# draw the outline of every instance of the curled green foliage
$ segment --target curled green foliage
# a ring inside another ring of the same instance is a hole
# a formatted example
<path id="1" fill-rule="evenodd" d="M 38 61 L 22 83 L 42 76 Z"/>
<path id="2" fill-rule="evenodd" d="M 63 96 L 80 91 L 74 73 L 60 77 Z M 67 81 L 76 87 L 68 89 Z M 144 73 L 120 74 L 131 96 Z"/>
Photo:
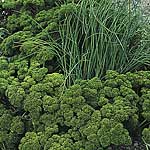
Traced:
<path id="1" fill-rule="evenodd" d="M 54 55 L 54 52 L 53 52 L 51 47 L 50 46 L 45 44 L 46 45 L 44 45 L 42 40 L 38 39 L 29 39 L 24 42 L 22 44 L 20 48 L 20 51 L 22 55 L 28 57 L 26 56 L 31 57 L 32 57 L 31 61 L 36 61 L 40 63 L 40 64 L 44 64 L 45 62 L 45 61 L 49 60 L 49 61 L 53 59 Z"/>
<path id="2" fill-rule="evenodd" d="M 16 6 L 20 4 L 20 0 L 19 1 L 15 1 L 11 0 L 12 1 L 6 0 L 2 3 L 2 7 L 7 9 L 11 9 L 16 7 Z"/>
<path id="3" fill-rule="evenodd" d="M 36 6 L 36 7 L 40 6 L 39 7 L 44 5 L 44 1 L 42 0 L 28 0 L 24 1 L 22 0 L 12 1 L 14 0 L 8 1 L 10 0 L 6 0 L 2 3 L 2 7 L 5 8 L 9 9 L 16 8 L 18 6 L 26 7 L 32 5 Z"/>
<path id="4" fill-rule="evenodd" d="M 27 132 L 24 138 L 21 139 L 21 144 L 19 146 L 19 150 L 41 150 L 41 148 L 38 135 L 36 133 L 32 132 Z"/>
<path id="5" fill-rule="evenodd" d="M 95 108 L 95 107 L 99 106 L 97 105 L 98 99 L 98 94 L 99 90 L 103 87 L 103 85 L 101 81 L 102 80 L 100 80 L 96 77 L 89 80 L 77 80 L 75 83 L 79 84 L 81 86 L 82 90 L 82 95 L 85 99 L 88 104 Z"/>
<path id="6" fill-rule="evenodd" d="M 5 94 L 8 98 L 12 106 L 13 105 L 15 107 L 22 109 L 23 107 L 23 102 L 26 95 L 25 96 L 25 92 L 23 88 L 15 85 L 9 85 L 7 89 Z"/>
<path id="7" fill-rule="evenodd" d="M 150 128 L 144 128 L 143 132 L 142 130 L 142 135 L 145 143 L 150 145 Z"/>
<path id="8" fill-rule="evenodd" d="M 79 80 L 75 82 L 76 84 L 65 89 L 65 79 L 62 74 L 56 73 L 48 74 L 48 68 L 43 66 L 37 61 L 30 61 L 26 60 L 18 61 L 14 61 L 10 60 L 10 63 L 4 56 L 1 59 L 0 80 L 1 98 L 3 104 L 0 107 L 0 146 L 4 145 L 8 150 L 15 147 L 13 141 L 17 146 L 20 142 L 19 148 L 20 150 L 33 149 L 43 149 L 47 150 L 51 149 L 90 150 L 94 149 L 99 150 L 104 149 L 112 145 L 117 148 L 121 145 L 132 145 L 132 136 L 130 138 L 129 132 L 132 135 L 132 129 L 136 131 L 140 123 L 144 121 L 144 126 L 149 120 L 149 89 L 148 84 L 150 79 L 149 72 L 139 72 L 135 73 L 119 74 L 113 71 L 109 71 L 104 80 L 102 80 L 95 78 L 88 80 Z M 148 136 L 144 135 L 146 131 L 142 131 L 146 142 Z M 109 73 L 114 75 L 108 77 Z M 136 87 L 139 87 L 136 91 Z"/>
<path id="9" fill-rule="evenodd" d="M 39 81 L 42 80 L 48 71 L 48 69 L 46 68 L 34 68 L 36 69 L 32 70 L 32 77 L 35 81 Z M 30 67 L 30 69 L 31 69 L 31 68 Z"/>
<path id="10" fill-rule="evenodd" d="M 114 103 L 112 104 L 109 103 L 103 106 L 101 109 L 102 116 L 105 118 L 113 119 L 119 122 L 122 122 L 129 119 L 129 117 L 136 113 L 136 109 L 134 109 L 130 106 L 124 102 L 122 97 L 117 97 L 114 99 Z"/>
<path id="11" fill-rule="evenodd" d="M 22 1 L 24 6 L 28 6 L 32 5 L 39 6 L 44 6 L 44 0 L 28 0 L 24 1 L 20 0 Z"/>
<path id="12" fill-rule="evenodd" d="M 71 14 L 76 11 L 76 6 L 77 8 L 76 4 L 72 3 L 67 4 L 61 5 L 60 9 L 59 9 L 54 13 L 58 14 L 58 17 L 60 20 L 65 18 L 65 16 Z"/>
<path id="13" fill-rule="evenodd" d="M 6 90 L 8 85 L 8 81 L 6 79 L 2 78 L 0 78 L 0 96 L 4 95 L 5 91 Z"/>
<path id="14" fill-rule="evenodd" d="M 3 70 L 7 70 L 8 68 L 8 62 L 6 57 L 1 56 L 0 59 L 0 71 Z"/>
<path id="15" fill-rule="evenodd" d="M 11 150 L 12 149 L 17 150 L 17 147 L 20 141 L 21 137 L 24 133 L 24 124 L 22 120 L 21 121 L 21 117 L 17 116 L 15 117 L 12 112 L 13 111 L 8 110 L 3 106 L 5 105 L 0 104 L 0 147 L 3 149 Z"/>
<path id="16" fill-rule="evenodd" d="M 12 133 L 19 134 L 23 134 L 24 132 L 24 124 L 21 119 L 21 117 L 17 116 L 12 119 L 11 128 L 10 129 Z"/>
<path id="17" fill-rule="evenodd" d="M 44 88 L 47 94 L 57 96 L 55 97 L 60 97 L 63 91 L 64 87 L 64 76 L 61 74 L 57 73 L 53 73 L 51 74 L 47 74 L 45 77 L 42 82 L 45 87 Z"/>
<path id="18" fill-rule="evenodd" d="M 53 113 L 57 110 L 59 109 L 59 104 L 57 99 L 50 96 L 47 96 L 47 95 L 43 97 L 43 107 L 45 112 Z"/>
<path id="19" fill-rule="evenodd" d="M 41 98 L 42 96 L 40 92 L 32 92 L 28 95 L 27 95 L 24 103 L 24 107 L 25 111 L 30 112 L 30 115 L 33 120 L 32 123 L 33 121 L 33 126 L 37 120 L 38 122 L 39 116 L 40 118 L 40 114 L 42 111 L 42 102 Z"/>
<path id="20" fill-rule="evenodd" d="M 54 135 L 50 138 L 48 140 L 44 147 L 45 150 L 56 150 L 54 149 L 63 150 L 64 149 L 69 150 L 73 150 L 74 149 L 73 146 L 73 142 L 69 135 L 65 134 L 60 136 L 58 135 Z"/>
<path id="21" fill-rule="evenodd" d="M 150 98 L 150 93 L 149 93 L 145 96 L 148 98 L 144 98 L 144 101 L 142 107 L 143 109 L 143 113 L 142 114 L 144 118 L 148 121 L 150 121 L 150 101 L 149 96 Z"/>
<path id="22" fill-rule="evenodd" d="M 131 140 L 131 139 L 127 130 L 125 129 L 124 128 L 122 124 L 114 121 L 115 120 L 103 119 L 101 123 L 101 128 L 99 129 L 97 134 L 98 134 L 100 142 L 103 147 L 106 147 L 110 145 L 111 144 L 118 145 L 122 145 L 122 144 L 126 145 L 130 145 L 132 143 Z"/>
<path id="23" fill-rule="evenodd" d="M 26 38 L 28 38 L 32 36 L 31 32 L 29 31 L 24 31 L 26 32 L 22 31 L 18 31 L 20 32 L 17 32 L 4 39 L 2 43 L 0 44 L 0 48 L 3 54 L 3 55 L 8 56 L 13 56 L 19 53 L 20 53 L 19 50 L 19 48 L 22 42 L 26 40 Z"/>
<path id="24" fill-rule="evenodd" d="M 144 142 L 150 144 L 149 136 L 150 132 L 148 127 L 150 119 L 150 71 L 138 71 L 134 73 L 129 72 L 124 75 L 112 70 L 106 71 L 108 69 L 114 69 L 123 72 L 142 65 L 142 63 L 149 63 L 149 47 L 143 43 L 148 41 L 148 35 L 145 36 L 145 40 L 140 42 L 141 38 L 140 34 L 145 31 L 136 32 L 140 24 L 133 22 L 137 20 L 136 16 L 128 15 L 127 7 L 117 7 L 109 1 L 101 0 L 90 1 L 85 0 L 5 0 L 0 5 L 0 25 L 2 25 L 0 29 L 0 60 L 0 150 L 101 150 L 112 148 L 118 150 L 122 146 L 131 145 L 135 138 L 135 132 L 139 138 L 142 136 Z M 70 83 L 77 78 L 80 80 L 73 82 L 76 84 L 68 86 L 68 78 L 71 78 Z M 57 55 L 61 57 L 60 61 L 64 69 L 58 71 L 61 66 L 57 66 L 59 62 Z M 138 34 L 137 40 L 133 41 L 136 47 L 132 46 L 131 41 Z M 99 78 L 106 72 L 106 75 L 100 80 Z M 140 48 L 140 44 L 146 47 Z M 143 126 L 147 127 L 143 131 Z M 98 76 L 91 79 L 94 75 Z M 60 75 L 58 72 L 64 72 Z"/>

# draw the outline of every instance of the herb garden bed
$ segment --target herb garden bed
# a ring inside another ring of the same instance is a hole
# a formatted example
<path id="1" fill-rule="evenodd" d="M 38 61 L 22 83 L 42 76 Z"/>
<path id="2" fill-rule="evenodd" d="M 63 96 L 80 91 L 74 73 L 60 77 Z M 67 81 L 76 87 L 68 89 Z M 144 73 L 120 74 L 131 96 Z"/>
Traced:
<path id="1" fill-rule="evenodd" d="M 0 89 L 0 150 L 148 150 L 150 147 L 150 56 L 150 26 L 148 20 L 143 18 L 143 14 L 138 7 L 132 7 L 130 1 L 116 2 L 109 0 L 68 0 L 64 1 L 56 0 L 27 0 L 9 1 L 5 0 L 0 3 Z"/>

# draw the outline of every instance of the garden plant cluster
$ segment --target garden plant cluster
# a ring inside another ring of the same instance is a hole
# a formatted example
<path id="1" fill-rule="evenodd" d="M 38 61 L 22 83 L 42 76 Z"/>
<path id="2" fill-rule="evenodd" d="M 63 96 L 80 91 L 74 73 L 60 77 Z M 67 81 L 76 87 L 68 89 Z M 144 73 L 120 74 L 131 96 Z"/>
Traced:
<path id="1" fill-rule="evenodd" d="M 150 73 L 149 69 L 150 61 L 150 26 L 144 19 L 144 23 L 139 18 L 140 13 L 138 9 L 132 7 L 130 3 L 126 1 L 116 2 L 112 0 L 36 0 L 5 0 L 0 3 L 0 106 L 0 150 L 135 150 L 148 150 L 150 147 Z M 135 149 L 135 143 L 138 144 Z"/>

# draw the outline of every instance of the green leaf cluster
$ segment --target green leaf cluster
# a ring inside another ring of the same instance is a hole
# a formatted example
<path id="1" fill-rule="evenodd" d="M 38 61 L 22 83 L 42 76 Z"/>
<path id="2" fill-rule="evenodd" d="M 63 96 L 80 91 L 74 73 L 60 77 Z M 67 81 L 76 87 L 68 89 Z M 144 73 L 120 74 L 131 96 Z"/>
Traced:
<path id="1" fill-rule="evenodd" d="M 60 33 L 61 27 L 67 27 L 65 19 L 69 16 L 78 12 L 79 0 L 15 0 L 6 0 L 0 3 L 0 9 L 3 13 L 0 14 L 2 28 L 0 28 L 0 150 L 78 150 L 106 150 L 112 147 L 119 149 L 121 145 L 126 146 L 132 145 L 136 135 L 147 144 L 150 144 L 150 133 L 149 129 L 150 115 L 150 71 L 138 71 L 134 73 L 129 72 L 122 74 L 111 70 L 106 72 L 106 74 L 101 81 L 98 77 L 86 80 L 76 80 L 72 86 L 67 85 L 69 75 L 65 76 L 65 68 L 69 67 L 69 73 L 74 77 L 74 70 L 66 64 L 64 64 L 64 70 L 60 70 L 57 57 L 58 55 L 63 58 L 72 56 L 72 53 L 66 53 L 58 54 L 58 45 L 53 44 L 54 41 L 64 46 L 64 50 L 69 48 L 67 44 L 62 42 Z M 81 29 L 80 25 L 85 23 L 84 16 L 79 25 L 77 22 L 72 22 L 72 25 L 77 24 L 82 32 L 86 33 L 86 26 Z M 83 73 L 86 73 L 86 67 L 88 59 L 84 56 L 88 55 L 84 53 L 83 60 Z M 89 34 L 93 28 L 88 28 L 87 38 L 93 44 L 93 39 Z M 76 63 L 76 59 L 69 62 L 76 67 L 80 61 Z M 88 45 L 87 41 L 82 41 L 82 37 L 79 31 L 79 38 L 83 43 Z M 93 22 L 88 21 L 89 25 L 93 26 Z M 84 7 L 90 8 L 88 2 Z M 91 13 L 87 17 L 93 16 L 93 10 Z M 101 30 L 108 32 L 105 27 Z M 116 23 L 115 29 L 119 30 Z M 92 75 L 86 74 L 85 78 Z M 95 68 L 91 64 L 90 68 Z M 76 58 L 78 57 L 73 50 Z M 106 66 L 101 63 L 103 68 Z M 71 42 L 69 38 L 69 47 Z M 72 33 L 71 36 L 77 35 Z M 99 66 L 95 69 L 99 70 Z M 95 5 L 99 4 L 96 1 Z M 65 38 L 68 39 L 64 33 Z M 106 24 L 109 19 L 107 18 Z"/>
<path id="2" fill-rule="evenodd" d="M 20 150 L 31 149 L 43 149 L 47 150 L 51 149 L 70 150 L 82 150 L 105 149 L 112 145 L 117 148 L 118 146 L 125 145 L 131 145 L 133 141 L 134 132 L 138 132 L 148 142 L 149 133 L 142 127 L 138 130 L 139 125 L 143 122 L 146 126 L 149 122 L 149 98 L 150 100 L 149 91 L 149 87 L 150 75 L 149 71 L 141 71 L 134 73 L 119 74 L 119 73 L 112 71 L 108 71 L 104 79 L 102 80 L 95 78 L 88 80 L 77 80 L 74 85 L 67 88 L 65 86 L 65 79 L 63 75 L 58 73 L 48 73 L 48 69 L 45 67 L 41 67 L 41 64 L 36 61 L 29 62 L 28 60 L 16 61 L 8 61 L 5 57 L 1 57 L 0 80 L 1 117 L 1 140 L 0 144 L 10 150 L 10 146 L 17 150 L 18 144 Z M 144 129 L 142 133 L 140 129 Z M 13 138 L 16 138 L 15 143 Z"/>

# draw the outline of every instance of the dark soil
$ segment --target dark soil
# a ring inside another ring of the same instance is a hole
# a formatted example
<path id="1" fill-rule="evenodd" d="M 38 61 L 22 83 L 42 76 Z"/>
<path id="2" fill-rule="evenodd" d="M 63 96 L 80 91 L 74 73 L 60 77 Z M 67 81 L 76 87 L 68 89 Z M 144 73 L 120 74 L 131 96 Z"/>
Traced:
<path id="1" fill-rule="evenodd" d="M 106 150 L 146 150 L 146 148 L 144 144 L 137 141 L 135 141 L 133 145 L 129 146 L 123 146 L 123 145 L 118 147 L 114 146 L 116 147 L 113 146 L 111 146 Z"/>

